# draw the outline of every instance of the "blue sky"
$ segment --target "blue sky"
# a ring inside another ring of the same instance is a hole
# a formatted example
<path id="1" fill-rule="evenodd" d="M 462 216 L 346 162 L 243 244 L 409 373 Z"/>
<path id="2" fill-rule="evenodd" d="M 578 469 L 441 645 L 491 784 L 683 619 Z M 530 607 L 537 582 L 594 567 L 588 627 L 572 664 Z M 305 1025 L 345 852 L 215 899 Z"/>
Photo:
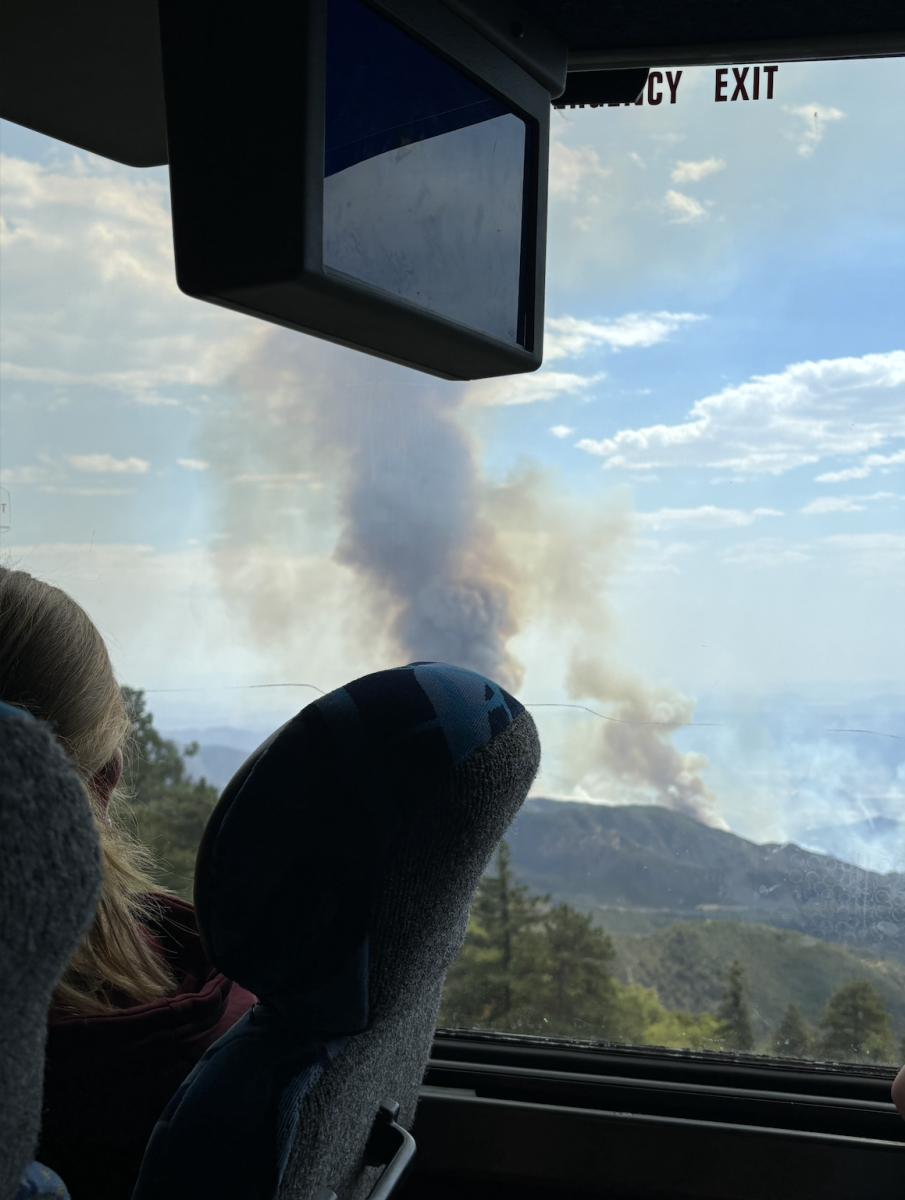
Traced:
<path id="1" fill-rule="evenodd" d="M 540 789 L 556 795 L 674 803 L 763 841 L 900 812 L 904 793 L 902 738 L 905 414 L 905 121 L 905 63 L 893 61 L 781 65 L 773 101 L 714 104 L 712 69 L 685 70 L 674 104 L 553 112 L 545 365 L 534 377 L 451 385 L 189 300 L 174 287 L 166 169 L 127 170 L 4 123 L 2 478 L 13 510 L 3 555 L 73 591 L 102 625 L 124 680 L 155 691 L 154 706 L 166 726 L 263 728 L 297 708 L 298 690 L 224 691 L 252 683 L 313 682 L 324 688 L 411 656 L 454 655 L 462 621 L 485 622 L 489 660 L 528 700 L 587 704 L 630 723 L 664 719 L 664 731 L 625 746 L 600 735 L 600 720 L 576 710 L 537 710 L 546 752 Z M 894 739 L 825 733 L 859 719 Z M 415 568 L 427 576 L 411 605 L 400 590 Z M 715 720 L 723 733 L 669 726 Z"/>

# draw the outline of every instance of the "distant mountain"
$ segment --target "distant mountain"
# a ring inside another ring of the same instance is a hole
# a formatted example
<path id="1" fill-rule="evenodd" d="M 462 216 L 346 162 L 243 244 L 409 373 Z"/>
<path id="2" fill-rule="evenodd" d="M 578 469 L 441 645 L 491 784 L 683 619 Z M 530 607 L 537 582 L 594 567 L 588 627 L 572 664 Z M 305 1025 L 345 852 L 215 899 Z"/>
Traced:
<path id="1" fill-rule="evenodd" d="M 750 922 L 796 930 L 813 937 L 886 956 L 905 958 L 905 874 L 877 874 L 793 844 L 758 844 L 659 806 L 611 806 L 535 798 L 526 802 L 509 834 L 514 870 L 526 884 L 597 914 L 609 930 L 646 932 L 680 919 L 711 919 Z"/>
<path id="2" fill-rule="evenodd" d="M 805 1019 L 815 1026 L 833 990 L 854 978 L 867 979 L 880 995 L 889 1013 L 896 1044 L 905 1032 L 905 964 L 897 960 L 863 958 L 846 948 L 792 930 L 708 919 L 678 922 L 648 935 L 611 935 L 616 951 L 614 973 L 625 982 L 655 987 L 663 1005 L 695 1012 L 715 1011 L 725 989 L 724 971 L 733 959 L 739 959 L 746 970 L 749 1008 L 756 1040 L 763 1043 L 778 1026 L 789 1002 L 797 1003 Z"/>
<path id="3" fill-rule="evenodd" d="M 256 729 L 222 725 L 221 726 L 171 729 L 167 728 L 161 729 L 162 736 L 175 740 L 181 747 L 196 740 L 201 745 L 218 745 L 243 750 L 249 753 L 260 745 L 276 726 L 263 726 Z"/>
<path id="4" fill-rule="evenodd" d="M 844 859 L 853 859 L 860 864 L 877 870 L 896 869 L 905 864 L 905 821 L 880 816 L 852 822 L 824 825 L 807 829 L 803 835 L 809 844 L 828 854 Z"/>
<path id="5" fill-rule="evenodd" d="M 222 790 L 248 756 L 248 752 L 231 746 L 201 744 L 197 755 L 187 759 L 188 768 L 193 778 L 204 778 L 218 789 Z"/>
<path id="6" fill-rule="evenodd" d="M 258 730 L 228 726 L 216 726 L 204 728 L 184 728 L 176 730 L 163 729 L 162 736 L 175 741 L 181 752 L 193 741 L 199 744 L 199 753 L 186 759 L 186 766 L 193 780 L 203 778 L 220 791 L 252 751 L 258 747 L 269 735 L 271 729 Z"/>

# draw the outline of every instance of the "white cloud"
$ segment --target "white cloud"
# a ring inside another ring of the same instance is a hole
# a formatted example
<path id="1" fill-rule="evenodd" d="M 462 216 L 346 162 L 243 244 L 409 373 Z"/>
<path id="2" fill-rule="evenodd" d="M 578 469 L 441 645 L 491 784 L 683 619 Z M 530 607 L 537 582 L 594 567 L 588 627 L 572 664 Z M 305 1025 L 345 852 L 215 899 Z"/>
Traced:
<path id="1" fill-rule="evenodd" d="M 104 215 L 158 229 L 169 238 L 170 225 L 167 188 L 156 179 L 131 177 L 123 173 L 114 175 L 74 153 L 67 171 L 58 166 L 46 167 L 36 162 L 0 154 L 0 171 L 6 196 L 18 211 L 33 211 L 48 205 L 83 209 L 95 216 Z M 15 236 L 15 226 L 10 234 Z"/>
<path id="2" fill-rule="evenodd" d="M 47 479 L 49 472 L 46 467 L 30 466 L 2 468 L 2 481 L 6 486 L 32 484 L 37 484 Z"/>
<path id="3" fill-rule="evenodd" d="M 119 496 L 129 494 L 135 489 L 127 488 L 119 488 L 103 487 L 91 488 L 71 486 L 43 485 L 39 487 L 39 491 L 48 494 L 66 494 L 84 496 Z"/>
<path id="4" fill-rule="evenodd" d="M 905 566 L 905 532 L 882 533 L 850 534 L 831 535 L 820 540 L 831 547 L 850 554 L 857 567 L 864 571 L 882 574 L 891 574 L 894 580 L 898 581 Z"/>
<path id="5" fill-rule="evenodd" d="M 160 395 L 158 389 L 170 385 L 201 385 L 218 382 L 235 364 L 229 359 L 222 361 L 222 347 L 211 344 L 200 338 L 180 337 L 179 356 L 188 360 L 181 362 L 170 357 L 168 345 L 160 343 L 177 339 L 155 339 L 161 360 L 146 368 L 106 371 L 83 371 L 43 366 L 28 366 L 8 361 L 0 362 L 0 374 L 8 380 L 44 384 L 62 388 L 83 386 L 107 388 L 129 394 L 140 404 L 175 406 L 179 404 L 178 400 Z"/>
<path id="6" fill-rule="evenodd" d="M 867 478 L 871 473 L 870 468 L 864 466 L 860 467 L 853 467 L 834 472 L 828 472 L 815 477 L 815 482 L 824 483 L 832 483 L 843 482 Z"/>
<path id="7" fill-rule="evenodd" d="M 541 370 L 535 373 L 476 381 L 468 385 L 465 392 L 465 398 L 468 403 L 486 406 L 516 405 L 550 400 L 562 394 L 578 394 L 605 378 L 605 373 L 598 373 L 592 376 L 584 376 L 570 373 L 546 371 Z"/>
<path id="8" fill-rule="evenodd" d="M 672 214 L 671 223 L 691 223 L 703 220 L 708 217 L 708 213 L 701 203 L 692 197 L 671 189 L 666 192 L 664 199 L 664 207 Z"/>
<path id="9" fill-rule="evenodd" d="M 797 144 L 798 153 L 804 157 L 810 157 L 823 138 L 827 124 L 844 118 L 846 114 L 839 109 L 814 103 L 797 106 L 784 106 L 784 111 L 798 117 L 804 124 L 803 131 L 800 126 L 795 132 L 789 135 Z"/>
<path id="10" fill-rule="evenodd" d="M 549 171 L 549 190 L 553 195 L 571 199 L 576 198 L 587 182 L 607 179 L 612 173 L 611 169 L 602 165 L 597 151 L 587 145 L 571 147 L 555 139 L 551 140 Z"/>
<path id="11" fill-rule="evenodd" d="M 176 287 L 168 188 L 163 173 L 132 171 L 73 152 L 69 160 L 50 166 L 6 156 L 0 157 L 2 173 L 4 297 L 2 335 L 5 361 L 0 368 L 6 380 L 45 386 L 60 394 L 77 387 L 118 391 L 143 404 L 174 406 L 181 401 L 168 391 L 175 386 L 213 386 L 227 377 L 268 330 L 264 325 L 185 297 Z M 100 354 L 97 329 L 107 331 Z M 48 305 L 48 282 L 52 279 L 53 302 Z"/>
<path id="12" fill-rule="evenodd" d="M 865 460 L 865 466 L 872 468 L 881 468 L 905 465 L 905 447 L 903 449 L 888 455 L 881 455 L 877 454 L 868 456 Z"/>
<path id="13" fill-rule="evenodd" d="M 905 350 L 883 354 L 798 363 L 777 374 L 757 377 L 696 402 L 684 423 L 618 431 L 614 437 L 581 440 L 577 447 L 604 458 L 606 468 L 625 467 L 636 469 L 694 466 L 730 470 L 743 476 L 767 473 L 775 475 L 828 457 L 861 456 L 882 447 L 888 440 L 905 436 Z"/>
<path id="14" fill-rule="evenodd" d="M 147 473 L 150 465 L 148 461 L 132 456 L 122 459 L 118 459 L 108 454 L 97 453 L 84 455 L 69 455 L 69 461 L 76 470 L 89 473 L 140 474 Z"/>
<path id="15" fill-rule="evenodd" d="M 857 502 L 853 498 L 837 497 L 822 497 L 814 500 L 802 508 L 802 512 L 809 515 L 823 515 L 842 512 L 849 513 L 866 511 L 866 506 Z"/>
<path id="16" fill-rule="evenodd" d="M 711 157 L 705 160 L 695 161 L 686 161 L 678 160 L 675 167 L 671 173 L 672 182 L 677 183 L 698 182 L 711 174 L 725 169 L 726 164 L 724 160 L 715 157 Z"/>
<path id="17" fill-rule="evenodd" d="M 636 514 L 636 518 L 642 526 L 655 530 L 661 530 L 679 527 L 720 528 L 750 525 L 760 517 L 773 516 L 783 516 L 782 512 L 774 509 L 758 508 L 751 511 L 723 508 L 711 505 L 705 505 L 694 508 L 664 508 L 654 512 Z"/>
<path id="18" fill-rule="evenodd" d="M 179 458 L 176 463 L 186 469 L 193 471 L 206 471 L 209 467 L 209 463 L 203 460 L 197 459 L 187 459 Z"/>
<path id="19" fill-rule="evenodd" d="M 849 468 L 838 471 L 825 473 L 816 477 L 816 482 L 825 483 L 845 482 L 869 477 L 876 467 L 886 472 L 896 466 L 905 464 L 905 449 L 889 455 L 881 455 L 877 454 L 866 456 L 861 466 Z"/>
<path id="20" fill-rule="evenodd" d="M 887 492 L 879 492 L 874 494 L 852 497 L 819 497 L 810 502 L 801 509 L 802 513 L 809 515 L 823 515 L 835 513 L 852 513 L 866 511 L 868 503 L 883 499 L 893 498 L 895 494 Z"/>
<path id="21" fill-rule="evenodd" d="M 546 319 L 544 357 L 547 362 L 565 357 L 577 356 L 592 348 L 604 347 L 615 352 L 627 348 L 652 346 L 667 339 L 673 332 L 685 325 L 707 319 L 704 314 L 657 312 L 653 313 L 630 313 L 608 321 L 582 319 L 567 315 Z"/>
<path id="22" fill-rule="evenodd" d="M 843 534 L 829 536 L 822 539 L 823 542 L 848 550 L 859 551 L 869 550 L 873 551 L 880 550 L 905 556 L 905 532 L 892 532 L 890 533 Z"/>
<path id="23" fill-rule="evenodd" d="M 234 550 L 198 546 L 188 550 L 164 551 L 146 544 L 86 542 L 12 544 L 7 559 L 60 586 L 83 605 L 100 628 L 111 638 L 110 650 L 120 679 L 151 689 L 211 689 L 206 693 L 154 697 L 153 707 L 161 725 L 165 706 L 183 704 L 203 715 L 203 722 L 221 723 L 230 707 L 244 726 L 258 702 L 275 713 L 266 719 L 272 729 L 296 712 L 306 691 L 226 691 L 230 686 L 292 680 L 311 682 L 326 691 L 361 673 L 380 669 L 387 661 L 386 647 L 348 636 L 347 615 L 360 613 L 360 585 L 353 573 L 337 565 L 328 555 L 300 555 L 259 544 Z M 287 607 L 284 633 L 274 651 L 263 651 L 252 636 L 237 636 L 237 604 L 260 596 L 260 580 L 282 581 L 288 576 L 293 582 L 288 592 L 306 612 L 305 621 L 293 620 L 293 606 Z M 233 584 L 228 592 L 221 583 L 227 569 Z M 244 569 L 228 569 L 236 562 Z"/>
<path id="24" fill-rule="evenodd" d="M 774 567 L 802 563 L 810 560 L 811 555 L 805 545 L 791 545 L 779 538 L 761 538 L 748 542 L 738 543 L 727 548 L 720 557 L 721 561 L 726 564 L 757 567 Z"/>
<path id="25" fill-rule="evenodd" d="M 562 439 L 575 432 L 574 428 L 563 425 L 558 425 L 551 427 L 550 432 L 557 438 Z"/>

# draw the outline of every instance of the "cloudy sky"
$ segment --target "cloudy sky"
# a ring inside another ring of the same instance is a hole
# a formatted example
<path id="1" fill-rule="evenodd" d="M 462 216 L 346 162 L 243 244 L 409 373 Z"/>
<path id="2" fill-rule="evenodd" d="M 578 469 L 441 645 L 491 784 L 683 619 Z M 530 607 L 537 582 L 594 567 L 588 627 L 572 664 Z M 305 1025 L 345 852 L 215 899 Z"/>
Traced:
<path id="1" fill-rule="evenodd" d="M 586 706 L 535 708 L 546 751 L 540 793 L 605 800 L 665 802 L 756 839 L 830 839 L 849 828 L 848 853 L 905 867 L 905 841 L 891 826 L 905 799 L 905 664 L 900 613 L 905 586 L 905 220 L 905 62 L 782 65 L 772 101 L 715 103 L 713 70 L 684 70 L 673 104 L 553 112 L 545 364 L 535 375 L 463 385 L 446 383 L 187 299 L 175 286 L 166 169 L 124 169 L 8 124 L 3 125 L 2 483 L 10 495 L 2 557 L 70 589 L 103 627 L 123 681 L 148 689 L 164 728 L 268 730 L 314 693 L 252 684 L 311 684 L 323 689 L 410 657 L 445 657 L 495 673 L 532 704 Z"/>

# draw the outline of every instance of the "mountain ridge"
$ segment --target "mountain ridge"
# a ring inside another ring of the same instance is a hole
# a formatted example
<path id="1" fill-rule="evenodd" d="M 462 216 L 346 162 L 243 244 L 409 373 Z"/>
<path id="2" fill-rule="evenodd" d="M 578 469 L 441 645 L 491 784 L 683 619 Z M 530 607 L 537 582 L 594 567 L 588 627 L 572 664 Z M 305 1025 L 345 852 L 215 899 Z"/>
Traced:
<path id="1" fill-rule="evenodd" d="M 610 929 L 606 914 L 661 914 L 647 926 L 647 932 L 669 919 L 722 919 L 776 926 L 886 957 L 905 958 L 905 874 L 872 872 L 828 855 L 790 843 L 755 843 L 736 834 L 706 826 L 687 815 L 655 805 L 603 805 L 538 797 L 527 800 L 508 834 L 513 868 L 523 883 L 593 913 Z"/>

